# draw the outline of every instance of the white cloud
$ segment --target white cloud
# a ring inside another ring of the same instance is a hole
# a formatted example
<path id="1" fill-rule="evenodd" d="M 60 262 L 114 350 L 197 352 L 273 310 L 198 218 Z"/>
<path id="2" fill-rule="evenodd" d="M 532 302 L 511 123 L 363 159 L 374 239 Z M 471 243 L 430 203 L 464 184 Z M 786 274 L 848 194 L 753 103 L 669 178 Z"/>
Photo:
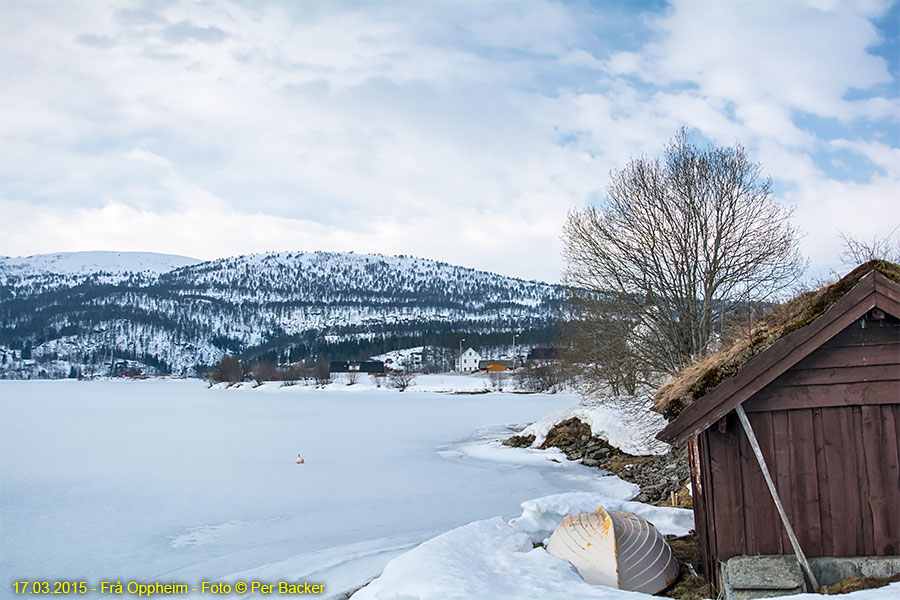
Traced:
<path id="1" fill-rule="evenodd" d="M 642 58 L 639 53 L 627 51 L 614 53 L 607 62 L 607 68 L 612 75 L 626 75 L 639 73 L 642 69 Z"/>
<path id="2" fill-rule="evenodd" d="M 864 156 L 871 162 L 884 170 L 885 175 L 896 180 L 900 181 L 900 148 L 887 145 L 881 142 L 873 141 L 837 139 L 830 142 L 833 147 L 848 149 Z"/>
<path id="3" fill-rule="evenodd" d="M 664 37 L 661 42 L 648 46 L 648 71 L 645 75 L 649 80 L 695 82 L 705 94 L 735 102 L 739 105 L 765 103 L 788 110 L 798 110 L 839 119 L 848 118 L 847 109 L 855 103 L 844 98 L 849 89 L 864 89 L 892 81 L 885 59 L 868 53 L 867 48 L 881 41 L 879 33 L 870 20 L 872 6 L 857 10 L 847 3 L 834 10 L 819 8 L 799 2 L 715 2 L 678 1 L 655 25 Z"/>
<path id="4" fill-rule="evenodd" d="M 159 155 L 139 148 L 134 148 L 124 155 L 130 159 L 157 166 L 172 167 L 171 162 Z"/>
<path id="5" fill-rule="evenodd" d="M 839 254 L 842 243 L 838 233 L 844 233 L 858 239 L 867 240 L 887 237 L 900 223 L 900 213 L 896 200 L 900 182 L 898 178 L 880 177 L 862 184 L 824 179 L 813 182 L 788 196 L 797 206 L 797 221 L 801 223 L 806 234 L 801 247 L 805 255 L 811 257 L 810 274 L 822 279 L 832 272 L 840 272 L 848 270 L 840 265 Z"/>
<path id="6" fill-rule="evenodd" d="M 685 124 L 721 144 L 743 143 L 787 191 L 784 200 L 797 203 L 800 229 L 825 231 L 845 222 L 869 231 L 845 196 L 856 193 L 868 207 L 896 188 L 896 138 L 856 134 L 858 123 L 879 130 L 900 120 L 900 101 L 882 90 L 893 81 L 885 60 L 869 51 L 883 36 L 872 23 L 888 9 L 885 3 L 675 3 L 654 15 L 624 14 L 607 6 L 536 3 L 381 3 L 374 5 L 283 3 L 123 3 L 121 11 L 96 2 L 8 4 L 0 30 L 0 200 L 11 225 L 0 231 L 0 254 L 87 249 L 151 250 L 207 257 L 273 249 L 345 250 L 414 254 L 527 277 L 557 280 L 561 267 L 558 237 L 566 212 L 600 196 L 608 173 L 639 153 L 657 154 L 678 127 Z M 851 151 L 875 169 L 847 183 L 829 172 L 825 154 Z M 842 126 L 833 136 L 802 119 L 805 114 Z M 829 237 L 815 233 L 807 249 L 824 258 Z"/>

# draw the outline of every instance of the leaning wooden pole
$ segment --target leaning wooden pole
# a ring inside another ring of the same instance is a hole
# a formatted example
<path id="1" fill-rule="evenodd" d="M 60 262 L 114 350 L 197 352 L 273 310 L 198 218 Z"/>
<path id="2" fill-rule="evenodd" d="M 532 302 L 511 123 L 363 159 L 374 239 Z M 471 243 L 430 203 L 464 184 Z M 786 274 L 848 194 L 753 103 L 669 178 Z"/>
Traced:
<path id="1" fill-rule="evenodd" d="M 768 469 L 760 447 L 754 432 L 742 406 L 738 405 L 735 409 L 742 426 L 755 455 L 778 512 L 801 568 L 807 576 L 815 592 L 819 594 L 819 584 L 800 546 L 799 542 L 789 521 Z"/>

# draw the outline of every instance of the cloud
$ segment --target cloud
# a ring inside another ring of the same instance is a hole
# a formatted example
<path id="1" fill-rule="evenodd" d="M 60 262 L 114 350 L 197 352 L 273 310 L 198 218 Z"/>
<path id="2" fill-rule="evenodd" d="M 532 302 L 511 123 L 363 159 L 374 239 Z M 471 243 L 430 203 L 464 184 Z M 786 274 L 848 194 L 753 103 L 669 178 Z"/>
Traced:
<path id="1" fill-rule="evenodd" d="M 527 3 L 259 3 L 125 2 L 116 11 L 100 3 L 11 4 L 0 27 L 0 72 L 5 92 L 0 97 L 0 199 L 13 226 L 0 233 L 0 254 L 93 248 L 148 250 L 209 257 L 272 249 L 345 250 L 414 254 L 521 276 L 557 280 L 561 269 L 559 233 L 567 211 L 601 199 L 608 173 L 638 154 L 656 155 L 679 126 L 687 125 L 698 138 L 729 145 L 740 141 L 774 178 L 782 201 L 797 205 L 798 225 L 810 233 L 808 247 L 826 266 L 835 223 L 850 223 L 869 233 L 848 194 L 858 195 L 870 211 L 897 189 L 895 132 L 900 115 L 894 64 L 871 51 L 886 35 L 876 25 L 889 8 L 883 3 L 674 3 L 662 7 L 534 1 Z M 836 159 L 853 156 L 853 181 L 831 168 Z"/>
<path id="2" fill-rule="evenodd" d="M 894 147 L 881 142 L 873 141 L 836 139 L 829 142 L 833 147 L 848 149 L 864 156 L 873 164 L 878 166 L 883 172 L 885 176 L 900 180 L 900 148 Z"/>
<path id="3" fill-rule="evenodd" d="M 644 53 L 642 78 L 658 82 L 686 81 L 695 83 L 707 95 L 732 101 L 740 105 L 764 103 L 776 108 L 802 111 L 838 119 L 847 118 L 847 109 L 855 103 L 844 96 L 850 89 L 865 89 L 893 81 L 885 59 L 868 52 L 867 48 L 880 42 L 880 35 L 870 19 L 873 6 L 836 5 L 833 9 L 796 2 L 762 3 L 758 2 L 706 3 L 687 0 L 673 3 L 671 9 L 655 23 L 662 36 L 661 41 L 649 45 Z"/>
<path id="4" fill-rule="evenodd" d="M 97 48 L 109 48 L 116 45 L 116 43 L 111 37 L 104 35 L 95 35 L 84 33 L 75 37 L 76 42 L 86 46 Z"/>
<path id="5" fill-rule="evenodd" d="M 148 151 L 138 148 L 134 148 L 126 154 L 126 157 L 135 160 L 158 166 L 171 167 L 171 162 L 163 157 Z"/>
<path id="6" fill-rule="evenodd" d="M 227 33 L 218 27 L 212 26 L 203 27 L 194 24 L 187 20 L 182 20 L 178 22 L 167 26 L 163 29 L 163 37 L 170 42 L 181 43 L 187 41 L 209 43 L 219 43 L 229 37 Z"/>

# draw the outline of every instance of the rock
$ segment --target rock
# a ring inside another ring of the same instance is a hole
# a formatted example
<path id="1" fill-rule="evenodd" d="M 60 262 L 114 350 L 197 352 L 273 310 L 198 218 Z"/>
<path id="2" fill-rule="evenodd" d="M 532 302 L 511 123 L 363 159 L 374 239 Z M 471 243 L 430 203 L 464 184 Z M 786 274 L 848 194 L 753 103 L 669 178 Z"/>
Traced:
<path id="1" fill-rule="evenodd" d="M 576 444 L 582 447 L 590 440 L 592 436 L 590 427 L 575 417 L 573 417 L 555 425 L 548 433 L 540 448 L 545 449 L 552 447 L 562 448 Z"/>
<path id="2" fill-rule="evenodd" d="M 664 456 L 631 456 L 612 446 L 605 440 L 593 436 L 589 425 L 574 417 L 557 424 L 549 431 L 544 441 L 539 447 L 543 449 L 554 447 L 563 451 L 569 460 L 580 460 L 585 466 L 601 468 L 639 486 L 641 491 L 638 501 L 661 505 L 670 505 L 673 493 L 680 498 L 679 494 L 690 477 L 686 448 L 674 449 Z M 516 447 L 532 446 L 536 437 L 516 435 L 504 441 L 504 445 Z"/>
<path id="3" fill-rule="evenodd" d="M 502 444 L 511 447 L 529 447 L 533 444 L 536 439 L 534 435 L 514 435 L 507 439 L 502 442 Z"/>

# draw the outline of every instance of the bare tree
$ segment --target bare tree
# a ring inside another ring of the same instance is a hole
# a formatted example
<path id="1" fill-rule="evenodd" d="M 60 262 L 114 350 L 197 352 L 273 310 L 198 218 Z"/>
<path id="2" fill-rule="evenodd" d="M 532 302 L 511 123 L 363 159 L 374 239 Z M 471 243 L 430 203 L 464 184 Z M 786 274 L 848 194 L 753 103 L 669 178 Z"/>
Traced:
<path id="1" fill-rule="evenodd" d="M 244 369 L 240 360 L 232 355 L 226 353 L 217 364 L 208 369 L 206 375 L 210 383 L 216 383 L 227 382 L 231 384 L 243 381 L 244 377 Z"/>
<path id="2" fill-rule="evenodd" d="M 900 237 L 892 241 L 894 235 L 900 228 L 898 224 L 889 234 L 882 238 L 874 236 L 870 242 L 854 238 L 842 232 L 838 232 L 843 243 L 839 258 L 844 265 L 856 266 L 872 260 L 886 260 L 896 263 L 900 262 Z"/>
<path id="3" fill-rule="evenodd" d="M 631 325 L 629 342 L 636 357 L 654 372 L 674 373 L 707 350 L 715 324 L 733 300 L 752 300 L 770 297 L 796 281 L 806 267 L 799 253 L 799 235 L 789 222 L 792 214 L 772 197 L 770 180 L 761 176 L 759 165 L 751 162 L 742 146 L 700 148 L 689 143 L 683 128 L 666 147 L 662 161 L 643 157 L 631 160 L 622 170 L 612 172 L 604 205 L 570 212 L 563 230 L 564 254 L 567 261 L 566 282 L 571 288 L 590 290 L 612 306 L 612 310 Z"/>
<path id="4" fill-rule="evenodd" d="M 264 361 L 253 362 L 251 366 L 251 375 L 256 384 L 257 387 L 261 385 L 265 382 L 274 380 L 277 375 L 277 367 L 274 362 Z"/>
<path id="5" fill-rule="evenodd" d="M 292 386 L 296 385 L 297 381 L 303 377 L 302 370 L 298 364 L 288 364 L 290 365 L 285 365 L 278 368 L 278 376 L 282 381 L 282 386 Z"/>
<path id="6" fill-rule="evenodd" d="M 330 364 L 326 361 L 318 361 L 313 368 L 313 375 L 317 387 L 324 387 L 331 383 L 332 377 L 330 370 Z"/>
<path id="7" fill-rule="evenodd" d="M 604 298 L 586 290 L 578 290 L 578 294 L 571 290 L 568 299 L 571 315 L 564 321 L 560 339 L 561 357 L 569 371 L 582 375 L 574 379 L 576 384 L 585 394 L 593 394 L 611 392 L 614 396 L 635 395 L 641 386 L 653 386 L 652 373 L 648 370 L 634 344 L 635 321 L 614 311 L 615 305 L 604 301 Z"/>

